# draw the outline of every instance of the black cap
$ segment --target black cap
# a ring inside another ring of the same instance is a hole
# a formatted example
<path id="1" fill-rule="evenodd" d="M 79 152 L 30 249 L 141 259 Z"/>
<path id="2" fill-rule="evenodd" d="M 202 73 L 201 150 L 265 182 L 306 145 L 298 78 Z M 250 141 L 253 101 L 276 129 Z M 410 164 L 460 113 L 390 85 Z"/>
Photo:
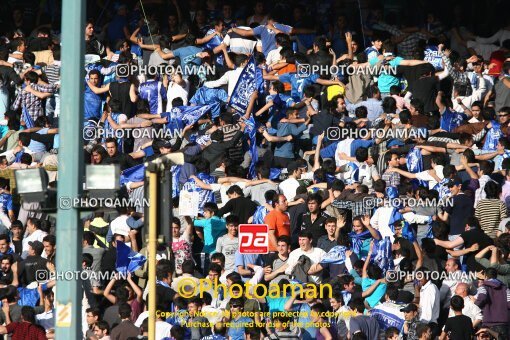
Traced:
<path id="1" fill-rule="evenodd" d="M 414 312 L 418 311 L 418 307 L 415 304 L 411 303 L 409 304 L 403 308 L 400 309 L 400 312 L 409 312 L 414 311 Z"/>
<path id="2" fill-rule="evenodd" d="M 40 255 L 44 249 L 44 246 L 42 242 L 38 241 L 31 241 L 27 243 L 30 245 L 37 255 Z"/>

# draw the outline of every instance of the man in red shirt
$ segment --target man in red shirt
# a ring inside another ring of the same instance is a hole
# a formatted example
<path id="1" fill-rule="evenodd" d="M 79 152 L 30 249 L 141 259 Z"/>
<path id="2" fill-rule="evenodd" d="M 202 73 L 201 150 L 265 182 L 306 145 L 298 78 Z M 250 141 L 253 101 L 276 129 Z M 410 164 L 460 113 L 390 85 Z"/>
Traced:
<path id="1" fill-rule="evenodd" d="M 273 210 L 268 213 L 264 219 L 264 223 L 268 225 L 269 229 L 269 252 L 277 252 L 277 237 L 284 235 L 290 236 L 290 219 L 288 213 L 286 213 L 288 206 L 288 202 L 284 194 L 280 194 L 277 201 L 272 202 Z"/>
<path id="2" fill-rule="evenodd" d="M 22 307 L 21 312 L 21 322 L 11 322 L 9 311 L 9 305 L 6 299 L 2 302 L 2 309 L 5 315 L 5 320 L 6 326 L 0 326 L 0 334 L 11 334 L 11 340 L 24 340 L 28 339 L 35 340 L 47 340 L 46 334 L 43 328 L 37 325 L 35 319 L 35 312 L 34 308 L 27 306 Z"/>

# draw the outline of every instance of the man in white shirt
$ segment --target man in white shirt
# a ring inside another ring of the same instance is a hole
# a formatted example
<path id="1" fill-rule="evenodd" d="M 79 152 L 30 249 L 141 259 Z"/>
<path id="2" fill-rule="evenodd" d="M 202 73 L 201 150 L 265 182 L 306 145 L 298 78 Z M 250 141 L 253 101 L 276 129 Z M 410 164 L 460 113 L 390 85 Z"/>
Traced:
<path id="1" fill-rule="evenodd" d="M 300 185 L 298 180 L 301 176 L 301 170 L 296 162 L 291 162 L 287 167 L 287 169 L 289 176 L 287 179 L 280 183 L 279 188 L 280 192 L 282 192 L 289 202 L 293 201 L 296 195 L 296 190 Z"/>
<path id="2" fill-rule="evenodd" d="M 228 89 L 227 91 L 229 98 L 233 92 L 238 80 L 240 75 L 248 61 L 248 57 L 241 54 L 236 60 L 236 68 L 233 70 L 227 71 L 222 77 L 217 80 L 204 82 L 204 86 L 210 88 L 216 88 L 220 87 L 224 85 L 228 85 Z"/>
<path id="3" fill-rule="evenodd" d="M 47 233 L 41 230 L 40 231 L 41 224 L 39 219 L 33 218 L 28 218 L 26 226 L 26 232 L 22 242 L 22 258 L 25 259 L 28 255 L 29 247 L 30 247 L 29 243 L 33 241 L 37 241 L 42 242 Z"/>
<path id="4" fill-rule="evenodd" d="M 451 297 L 454 296 L 458 285 L 463 282 L 467 282 L 467 275 L 461 271 L 460 263 L 458 259 L 453 258 L 449 258 L 446 262 L 445 267 L 446 272 L 448 276 L 442 283 L 440 291 L 440 299 L 442 302 L 443 308 L 449 308 L 450 304 Z"/>
<path id="5" fill-rule="evenodd" d="M 430 280 L 430 272 L 427 267 L 422 267 L 417 269 L 415 273 L 418 280 L 418 287 L 420 287 L 419 299 L 420 297 L 419 305 L 421 313 L 420 314 L 420 321 L 427 323 L 436 323 L 439 316 L 440 308 L 440 298 L 439 290 L 435 284 Z"/>
<path id="6" fill-rule="evenodd" d="M 300 248 L 296 249 L 290 253 L 287 263 L 277 270 L 283 272 L 288 275 L 291 275 L 295 267 L 300 264 L 298 262 L 301 256 L 304 255 L 308 257 L 311 261 L 311 265 L 312 265 L 308 271 L 308 275 L 310 275 L 310 279 L 315 283 L 321 283 L 322 279 L 322 269 L 317 268 L 316 264 L 319 264 L 321 260 L 326 253 L 325 251 L 319 248 L 312 246 L 312 235 L 310 232 L 300 231 L 298 240 Z"/>
<path id="7" fill-rule="evenodd" d="M 483 316 L 481 309 L 472 301 L 469 295 L 469 285 L 466 283 L 458 283 L 455 290 L 455 295 L 461 296 L 464 300 L 464 307 L 462 310 L 462 314 L 467 316 L 471 318 L 474 328 L 482 322 Z M 449 310 L 449 317 L 455 316 L 453 310 Z"/>

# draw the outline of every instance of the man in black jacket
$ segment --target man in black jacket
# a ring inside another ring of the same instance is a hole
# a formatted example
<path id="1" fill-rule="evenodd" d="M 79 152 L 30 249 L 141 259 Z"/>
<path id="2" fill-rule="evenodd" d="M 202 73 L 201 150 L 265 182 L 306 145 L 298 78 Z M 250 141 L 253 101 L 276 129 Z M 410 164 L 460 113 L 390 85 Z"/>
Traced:
<path id="1" fill-rule="evenodd" d="M 43 243 L 39 241 L 30 241 L 29 244 L 28 256 L 25 260 L 19 263 L 20 267 L 19 271 L 21 275 L 23 285 L 27 285 L 34 281 L 39 280 L 44 277 L 43 276 L 40 271 L 47 271 L 46 266 L 47 260 L 41 257 L 44 247 Z"/>
<path id="2" fill-rule="evenodd" d="M 240 122 L 241 130 L 236 132 L 233 138 L 226 142 L 224 140 L 224 134 L 222 130 L 218 130 L 214 131 L 211 135 L 211 139 L 212 143 L 204 149 L 202 155 L 203 159 L 209 161 L 210 167 L 210 171 L 212 172 L 216 169 L 223 158 L 227 150 L 235 146 L 243 135 L 244 130 L 246 126 L 245 122 Z"/>

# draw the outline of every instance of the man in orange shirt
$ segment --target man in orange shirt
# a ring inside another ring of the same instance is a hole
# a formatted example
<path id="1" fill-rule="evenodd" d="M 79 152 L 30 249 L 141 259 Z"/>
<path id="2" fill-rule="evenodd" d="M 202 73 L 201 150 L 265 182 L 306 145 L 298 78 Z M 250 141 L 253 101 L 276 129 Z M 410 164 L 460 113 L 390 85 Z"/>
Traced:
<path id="1" fill-rule="evenodd" d="M 269 252 L 277 252 L 277 237 L 284 235 L 290 236 L 290 219 L 288 213 L 286 213 L 288 207 L 288 203 L 286 198 L 284 195 L 280 194 L 277 201 L 272 202 L 273 210 L 267 214 L 263 222 L 269 226 Z"/>

